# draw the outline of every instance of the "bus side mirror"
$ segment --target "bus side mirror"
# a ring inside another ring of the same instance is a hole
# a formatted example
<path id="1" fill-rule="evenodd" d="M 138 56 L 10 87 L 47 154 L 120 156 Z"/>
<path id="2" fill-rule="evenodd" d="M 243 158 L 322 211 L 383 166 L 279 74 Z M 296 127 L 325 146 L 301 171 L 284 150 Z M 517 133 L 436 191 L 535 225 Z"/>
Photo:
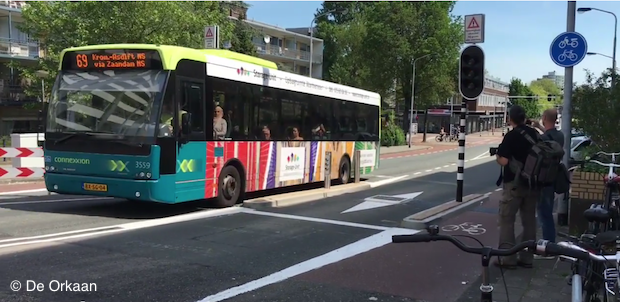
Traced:
<path id="1" fill-rule="evenodd" d="M 187 114 L 182 114 L 181 121 L 181 133 L 184 135 L 189 135 L 191 132 L 190 117 L 190 113 L 185 113 Z"/>

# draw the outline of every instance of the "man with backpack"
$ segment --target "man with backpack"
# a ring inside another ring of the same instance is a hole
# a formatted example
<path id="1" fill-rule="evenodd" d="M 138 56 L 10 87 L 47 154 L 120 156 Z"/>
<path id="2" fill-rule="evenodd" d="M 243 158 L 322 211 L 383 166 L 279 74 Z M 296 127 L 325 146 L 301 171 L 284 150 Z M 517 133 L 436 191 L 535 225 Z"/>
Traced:
<path id="1" fill-rule="evenodd" d="M 540 199 L 538 205 L 538 216 L 542 229 L 543 239 L 551 242 L 555 242 L 556 232 L 553 214 L 555 195 L 555 186 L 547 186 L 542 189 Z M 557 113 L 556 109 L 548 109 L 543 112 L 542 126 L 537 122 L 533 122 L 533 126 L 543 132 L 541 138 L 544 140 L 557 142 L 560 146 L 564 146 L 564 137 L 563 133 L 557 130 L 555 126 L 555 122 L 557 119 Z M 556 257 L 544 257 L 536 255 L 535 257 L 541 259 L 553 259 Z"/>
<path id="2" fill-rule="evenodd" d="M 536 209 L 542 188 L 551 184 L 555 179 L 563 152 L 562 147 L 553 141 L 543 141 L 536 130 L 526 125 L 525 110 L 520 106 L 516 105 L 511 107 L 508 115 L 509 123 L 512 128 L 504 137 L 502 142 L 497 149 L 496 158 L 497 163 L 502 167 L 502 174 L 498 183 L 502 183 L 503 187 L 499 208 L 499 248 L 509 248 L 517 244 L 515 236 L 515 227 L 516 215 L 519 211 L 523 230 L 521 241 L 536 240 Z M 533 253 L 524 251 L 517 255 L 501 258 L 493 264 L 508 269 L 514 269 L 518 266 L 531 268 L 533 264 Z"/>

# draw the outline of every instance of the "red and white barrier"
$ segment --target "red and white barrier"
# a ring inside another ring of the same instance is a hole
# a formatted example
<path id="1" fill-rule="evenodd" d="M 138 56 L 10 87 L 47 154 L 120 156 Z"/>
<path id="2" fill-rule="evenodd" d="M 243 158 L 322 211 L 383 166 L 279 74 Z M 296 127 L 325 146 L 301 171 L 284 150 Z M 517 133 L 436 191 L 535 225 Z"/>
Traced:
<path id="1" fill-rule="evenodd" d="M 34 178 L 39 177 L 39 178 L 43 177 L 44 173 L 44 168 L 26 168 L 0 167 L 0 178 Z"/>
<path id="2" fill-rule="evenodd" d="M 43 157 L 43 152 L 42 148 L 9 148 L 11 147 L 4 148 L 0 147 L 0 158 L 12 158 L 35 157 Z"/>
<path id="3" fill-rule="evenodd" d="M 43 134 L 27 133 L 25 134 L 11 134 L 11 142 L 13 147 L 0 147 L 0 158 L 11 158 L 12 166 L 0 166 L 0 179 L 15 178 L 42 178 L 44 174 L 44 153 L 42 148 L 38 147 L 38 141 L 43 139 Z M 3 163 L 0 160 L 0 165 Z"/>

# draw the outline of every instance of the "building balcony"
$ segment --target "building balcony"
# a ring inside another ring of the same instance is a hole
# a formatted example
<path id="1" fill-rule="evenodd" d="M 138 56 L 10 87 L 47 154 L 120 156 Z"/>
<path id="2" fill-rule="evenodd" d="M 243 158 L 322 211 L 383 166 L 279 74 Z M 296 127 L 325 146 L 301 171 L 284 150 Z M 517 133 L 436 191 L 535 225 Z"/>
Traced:
<path id="1" fill-rule="evenodd" d="M 22 105 L 26 103 L 39 102 L 39 98 L 37 97 L 27 96 L 24 91 L 23 87 L 18 85 L 9 85 L 3 84 L 4 81 L 0 81 L 0 106 L 11 106 Z"/>
<path id="2" fill-rule="evenodd" d="M 0 58 L 4 57 L 5 58 L 30 59 L 37 59 L 39 56 L 39 43 L 36 41 L 23 41 L 15 39 L 0 37 Z"/>
<path id="3" fill-rule="evenodd" d="M 26 1 L 14 1 L 4 0 L 0 0 L 0 8 L 4 7 L 13 9 L 20 10 L 26 5 Z"/>
<path id="4" fill-rule="evenodd" d="M 260 55 L 266 55 L 285 59 L 296 60 L 300 61 L 309 62 L 310 58 L 310 52 L 302 50 L 291 50 L 287 48 L 283 47 L 276 46 L 268 44 L 260 43 L 253 42 L 257 49 L 257 53 Z M 323 57 L 322 54 L 313 53 L 313 64 L 322 64 Z"/>

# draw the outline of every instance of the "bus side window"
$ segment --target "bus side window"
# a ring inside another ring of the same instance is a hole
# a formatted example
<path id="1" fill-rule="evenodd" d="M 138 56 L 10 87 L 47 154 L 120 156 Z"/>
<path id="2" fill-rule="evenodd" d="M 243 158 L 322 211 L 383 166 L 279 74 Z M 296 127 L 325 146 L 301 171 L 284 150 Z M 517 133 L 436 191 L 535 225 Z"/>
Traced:
<path id="1" fill-rule="evenodd" d="M 204 137 L 205 121 L 205 112 L 203 106 L 204 105 L 203 98 L 203 84 L 195 82 L 182 81 L 183 93 L 183 100 L 182 102 L 183 106 L 182 110 L 190 114 L 189 118 L 190 126 L 193 134 L 201 133 Z"/>

